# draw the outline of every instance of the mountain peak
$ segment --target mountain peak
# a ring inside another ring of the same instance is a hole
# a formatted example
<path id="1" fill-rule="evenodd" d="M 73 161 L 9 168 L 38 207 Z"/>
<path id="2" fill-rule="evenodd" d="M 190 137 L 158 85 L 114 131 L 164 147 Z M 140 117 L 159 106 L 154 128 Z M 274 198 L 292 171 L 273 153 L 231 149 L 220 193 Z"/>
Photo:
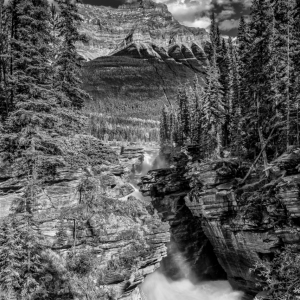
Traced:
<path id="1" fill-rule="evenodd" d="M 157 3 L 152 0 L 126 0 L 126 3 L 116 8 L 103 7 L 79 4 L 79 11 L 84 21 L 79 32 L 86 34 L 90 41 L 86 44 L 77 44 L 78 53 L 88 60 L 94 59 L 101 56 L 106 56 L 122 48 L 127 47 L 129 43 L 133 42 L 150 43 L 167 49 L 171 45 L 177 43 L 190 45 L 194 42 L 201 44 L 209 39 L 209 35 L 204 29 L 196 28 L 190 28 L 180 24 L 177 20 L 175 20 L 165 4 Z M 131 35 L 134 40 L 131 41 Z"/>

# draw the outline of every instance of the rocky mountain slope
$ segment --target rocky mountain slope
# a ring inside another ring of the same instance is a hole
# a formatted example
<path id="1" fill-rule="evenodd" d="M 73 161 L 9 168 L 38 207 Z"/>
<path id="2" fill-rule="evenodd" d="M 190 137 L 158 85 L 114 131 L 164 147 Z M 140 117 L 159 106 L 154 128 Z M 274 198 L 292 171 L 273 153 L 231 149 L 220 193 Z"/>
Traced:
<path id="1" fill-rule="evenodd" d="M 176 99 L 177 90 L 180 85 L 191 84 L 197 76 L 199 83 L 204 85 L 207 68 L 209 64 L 206 55 L 203 50 L 204 43 L 209 40 L 209 35 L 204 29 L 190 28 L 182 25 L 175 20 L 164 4 L 158 4 L 151 0 L 129 0 L 118 8 L 101 7 L 86 5 L 79 5 L 79 11 L 84 20 L 80 31 L 88 36 L 89 42 L 85 44 L 77 44 L 78 53 L 88 62 L 83 63 L 83 70 L 82 74 L 83 88 L 92 96 L 93 100 L 89 105 L 91 111 L 98 111 L 109 115 L 147 119 L 158 119 L 163 104 L 169 104 Z"/>
<path id="2" fill-rule="evenodd" d="M 205 80 L 205 76 L 209 63 L 205 53 L 201 47 L 194 43 L 189 47 L 182 45 L 174 45 L 167 51 L 163 48 L 150 44 L 134 43 L 129 46 L 117 52 L 112 56 L 104 57 L 100 57 L 84 64 L 82 72 L 83 88 L 92 96 L 93 102 L 89 104 L 96 110 L 110 114 L 130 117 L 158 119 L 163 104 L 169 104 L 175 101 L 179 86 L 186 84 L 191 85 L 197 77 L 200 85 L 204 85 Z"/>
<path id="3" fill-rule="evenodd" d="M 255 265 L 263 260 L 270 260 L 276 251 L 282 249 L 285 245 L 299 244 L 299 218 L 300 214 L 299 197 L 299 176 L 300 150 L 297 149 L 281 156 L 271 164 L 271 180 L 267 180 L 263 175 L 263 168 L 258 166 L 243 184 L 242 181 L 251 165 L 246 163 L 240 165 L 237 159 L 225 159 L 203 162 L 199 162 L 199 155 L 192 155 L 198 152 L 191 147 L 187 153 L 175 158 L 175 168 L 150 171 L 148 175 L 142 178 L 141 191 L 155 199 L 153 203 L 163 220 L 170 220 L 171 233 L 177 228 L 176 232 L 185 231 L 187 226 L 180 226 L 180 223 L 189 218 L 189 227 L 198 222 L 197 231 L 193 231 L 194 236 L 202 232 L 201 244 L 211 245 L 221 267 L 226 273 L 229 281 L 236 288 L 245 292 L 244 299 L 253 299 L 255 295 L 261 291 L 265 283 L 259 275 L 254 271 Z M 197 257 L 201 259 L 206 252 L 205 247 L 198 244 L 189 254 L 189 247 L 185 248 L 184 254 L 188 262 L 197 262 Z M 179 210 L 186 210 L 185 214 L 173 224 L 174 217 Z M 188 236 L 192 238 L 191 232 Z M 257 283 L 263 284 L 259 287 Z M 183 169 L 183 165 L 188 167 Z"/>
<path id="4" fill-rule="evenodd" d="M 172 15 L 168 10 L 166 5 L 156 3 L 151 0 L 128 0 L 126 3 L 118 8 L 114 8 L 101 6 L 95 6 L 79 4 L 79 11 L 84 21 L 79 32 L 86 34 L 89 39 L 88 44 L 77 44 L 78 51 L 85 59 L 90 60 L 102 56 L 106 56 L 134 40 L 138 42 L 154 44 L 158 46 L 167 48 L 170 44 L 183 43 L 189 46 L 194 42 L 200 44 L 209 38 L 208 33 L 203 29 L 186 27 L 180 24 Z"/>

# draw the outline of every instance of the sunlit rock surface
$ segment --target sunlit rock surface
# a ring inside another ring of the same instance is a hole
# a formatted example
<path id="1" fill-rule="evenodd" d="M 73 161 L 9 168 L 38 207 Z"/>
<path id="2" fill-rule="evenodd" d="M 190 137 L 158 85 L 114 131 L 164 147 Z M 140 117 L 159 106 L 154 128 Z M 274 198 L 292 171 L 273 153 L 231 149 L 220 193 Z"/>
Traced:
<path id="1" fill-rule="evenodd" d="M 158 268 L 163 257 L 167 255 L 166 243 L 170 241 L 169 224 L 161 221 L 157 214 L 147 209 L 145 203 L 133 197 L 124 200 L 124 196 L 129 195 L 133 190 L 132 186 L 128 184 L 125 177 L 131 172 L 127 167 L 122 165 L 116 152 L 97 139 L 87 135 L 79 135 L 69 138 L 57 139 L 57 145 L 63 154 L 61 158 L 65 166 L 58 168 L 52 177 L 47 178 L 35 200 L 33 217 L 46 241 L 47 249 L 47 256 L 56 263 L 63 272 L 67 272 L 67 258 L 70 253 L 87 255 L 93 261 L 92 270 L 84 276 L 71 273 L 69 289 L 76 299 L 84 299 L 87 295 L 92 299 L 116 299 L 139 300 L 140 296 L 137 286 L 143 281 L 145 276 L 153 272 Z M 17 210 L 19 201 L 22 197 L 28 184 L 26 176 L 16 178 L 8 164 L 0 161 L 0 221 L 8 217 L 11 209 Z M 133 160 L 141 155 L 141 149 L 125 149 L 124 156 Z M 55 289 L 62 294 L 66 287 L 60 285 L 57 278 Z"/>
<path id="2" fill-rule="evenodd" d="M 144 43 L 151 43 L 158 46 L 167 48 L 170 44 L 183 43 L 189 46 L 194 42 L 200 44 L 210 39 L 209 35 L 204 29 L 196 28 L 191 28 L 180 24 L 172 15 L 168 10 L 166 5 L 157 3 L 151 0 L 138 0 L 134 1 L 128 1 L 123 5 L 117 8 L 79 4 L 79 12 L 83 19 L 83 24 L 81 25 L 80 32 L 86 34 L 89 40 L 87 44 L 77 44 L 78 53 L 88 60 L 91 60 L 101 56 L 106 56 L 112 53 L 117 49 L 122 49 L 133 40 Z"/>

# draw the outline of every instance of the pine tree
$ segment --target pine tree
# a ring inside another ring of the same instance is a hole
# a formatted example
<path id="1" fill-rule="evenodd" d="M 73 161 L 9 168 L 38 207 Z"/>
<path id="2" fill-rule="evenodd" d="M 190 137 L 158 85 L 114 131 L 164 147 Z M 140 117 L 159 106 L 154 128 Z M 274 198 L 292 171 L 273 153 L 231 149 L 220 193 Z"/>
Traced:
<path id="1" fill-rule="evenodd" d="M 160 125 L 160 141 L 161 145 L 163 145 L 168 142 L 170 141 L 170 135 L 168 117 L 168 112 L 166 106 L 164 106 L 161 114 Z"/>
<path id="2" fill-rule="evenodd" d="M 194 81 L 193 91 L 194 95 L 194 100 L 192 106 L 192 112 L 190 113 L 192 122 L 191 127 L 191 132 L 192 142 L 199 145 L 203 152 L 204 153 L 206 145 L 204 144 L 205 142 L 205 137 L 207 133 L 205 130 L 205 120 L 204 111 L 203 107 L 205 99 L 205 93 L 203 88 L 199 85 L 197 77 Z"/>
<path id="3" fill-rule="evenodd" d="M 248 111 L 247 105 L 249 96 L 248 74 L 248 67 L 250 63 L 250 54 L 251 56 L 250 47 L 250 39 L 249 24 L 247 24 L 243 15 L 240 20 L 238 31 L 238 48 L 237 52 L 238 58 L 238 75 L 240 83 L 240 103 L 245 105 L 241 105 L 241 112 L 244 116 Z"/>
<path id="4" fill-rule="evenodd" d="M 248 105 L 245 107 L 248 111 L 247 116 L 248 121 L 247 125 L 248 129 L 248 133 L 253 147 L 253 142 L 255 141 L 259 142 L 261 149 L 264 149 L 265 138 L 269 136 L 274 125 L 274 103 L 275 95 L 272 87 L 274 84 L 274 67 L 273 63 L 274 47 L 274 16 L 269 0 L 254 0 L 252 5 L 251 12 L 250 28 L 251 34 L 251 45 L 249 50 L 250 54 L 249 64 L 247 66 L 248 70 L 247 83 L 247 88 L 249 91 Z M 267 154 L 265 149 L 263 153 L 265 167 L 267 167 Z"/>
<path id="5" fill-rule="evenodd" d="M 292 16 L 293 18 L 292 27 L 293 43 L 292 48 L 291 59 L 293 64 L 292 87 L 292 91 L 293 95 L 296 114 L 294 118 L 295 122 L 296 141 L 298 148 L 300 145 L 300 139 L 299 114 L 300 104 L 299 106 L 300 98 L 300 1 L 297 0 L 293 9 Z"/>
<path id="6" fill-rule="evenodd" d="M 10 99 L 13 106 L 13 110 L 8 117 L 5 129 L 7 133 L 3 138 L 1 145 L 6 151 L 16 156 L 22 151 L 31 147 L 31 139 L 34 135 L 41 136 L 45 130 L 49 132 L 55 126 L 59 124 L 58 119 L 54 112 L 57 107 L 55 95 L 51 90 L 51 74 L 49 64 L 50 53 L 49 44 L 50 41 L 48 1 L 44 0 L 12 0 L 9 4 L 8 9 L 11 20 L 11 30 L 12 34 L 10 38 L 11 60 L 9 79 L 10 83 Z"/>
<path id="7" fill-rule="evenodd" d="M 57 70 L 55 77 L 55 88 L 59 90 L 64 95 L 69 99 L 70 103 L 74 108 L 79 109 L 83 107 L 85 101 L 89 100 L 89 95 L 80 88 L 81 81 L 79 77 L 81 65 L 75 46 L 76 42 L 82 41 L 82 42 L 86 41 L 86 37 L 79 33 L 78 29 L 82 19 L 79 14 L 76 4 L 79 1 L 65 0 L 57 0 L 60 12 L 57 27 L 59 37 L 62 39 L 62 44 L 58 51 L 55 66 Z"/>
<path id="8" fill-rule="evenodd" d="M 230 68 L 232 72 L 232 101 L 231 124 L 230 130 L 231 134 L 231 149 L 233 150 L 233 154 L 237 154 L 240 158 L 243 146 L 242 135 L 242 126 L 241 103 L 240 77 L 239 62 L 239 58 L 237 52 L 236 47 L 233 46 L 232 40 L 230 37 L 228 43 L 228 47 L 230 62 Z"/>
<path id="9" fill-rule="evenodd" d="M 185 143 L 190 141 L 190 119 L 189 110 L 190 112 L 189 105 L 189 100 L 188 93 L 186 85 L 185 87 L 180 88 L 178 92 L 178 107 L 179 109 L 178 114 L 178 118 L 180 131 L 179 133 L 181 144 L 182 146 Z"/>
<path id="10" fill-rule="evenodd" d="M 5 120 L 7 117 L 11 108 L 9 104 L 8 93 L 8 82 L 7 78 L 9 57 L 8 52 L 8 16 L 6 7 L 4 5 L 4 0 L 0 0 L 0 122 Z"/>
<path id="11" fill-rule="evenodd" d="M 231 64 L 231 59 L 229 53 L 228 48 L 224 39 L 222 41 L 222 48 L 220 66 L 220 78 L 219 80 L 222 87 L 223 100 L 225 112 L 225 116 L 223 128 L 223 146 L 228 147 L 230 143 L 230 131 L 232 115 L 233 103 L 233 72 Z"/>
<path id="12" fill-rule="evenodd" d="M 221 50 L 221 38 L 220 31 L 218 25 L 216 21 L 215 14 L 213 13 L 212 12 L 211 19 L 210 38 L 210 42 L 205 43 L 204 46 L 204 50 L 210 62 L 212 61 L 213 53 L 213 48 L 215 48 L 217 56 L 217 62 L 219 62 L 219 57 Z"/>
<path id="13" fill-rule="evenodd" d="M 224 108 L 224 104 L 222 101 L 223 96 L 222 93 L 222 87 L 219 81 L 220 76 L 219 71 L 216 60 L 216 52 L 214 48 L 212 59 L 212 64 L 209 71 L 208 76 L 208 81 L 206 89 L 204 105 L 204 113 L 207 120 L 208 126 L 208 131 L 210 135 L 210 141 L 207 142 L 208 152 L 209 154 L 216 153 L 219 157 L 221 153 L 222 143 L 222 127 L 224 120 L 224 116 L 225 112 Z"/>
<path id="14" fill-rule="evenodd" d="M 292 120 L 291 116 L 292 108 L 294 103 L 291 88 L 292 76 L 294 72 L 291 59 L 293 46 L 295 44 L 293 36 L 293 30 L 292 26 L 293 22 L 293 9 L 295 5 L 294 1 L 273 0 L 273 4 L 275 21 L 275 35 L 274 48 L 275 48 L 273 61 L 274 59 L 275 70 L 274 87 L 276 95 L 275 103 L 276 107 L 276 118 L 282 122 L 285 118 L 286 128 L 286 146 L 288 147 L 292 141 Z"/>
<path id="15" fill-rule="evenodd" d="M 11 291 L 16 297 L 16 299 L 41 299 L 46 292 L 43 287 L 43 278 L 45 274 L 44 269 L 46 264 L 43 261 L 41 255 L 43 248 L 40 235 L 37 228 L 33 226 L 34 224 L 32 217 L 25 214 L 13 216 L 4 220 L 0 227 L 0 285 L 3 291 Z"/>

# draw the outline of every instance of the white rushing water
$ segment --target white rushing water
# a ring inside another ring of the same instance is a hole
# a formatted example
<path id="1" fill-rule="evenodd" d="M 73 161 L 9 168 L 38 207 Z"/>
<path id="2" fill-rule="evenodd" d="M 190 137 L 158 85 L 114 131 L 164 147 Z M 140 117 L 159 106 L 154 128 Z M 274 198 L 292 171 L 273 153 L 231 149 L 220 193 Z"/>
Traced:
<path id="1" fill-rule="evenodd" d="M 144 300 L 241 300 L 243 293 L 236 291 L 234 291 L 228 281 L 210 281 L 195 283 L 188 278 L 177 281 L 172 281 L 164 275 L 162 271 L 157 270 L 156 272 L 146 277 L 145 281 L 140 287 Z M 151 201 L 151 197 L 144 197 L 138 190 L 137 182 L 140 178 L 140 177 L 145 175 L 152 169 L 154 161 L 156 160 L 156 168 L 161 168 L 165 167 L 165 161 L 157 159 L 158 153 L 157 149 L 152 151 L 146 151 L 144 157 L 141 173 L 135 175 L 131 183 L 132 187 L 135 189 L 133 193 L 128 196 L 133 196 L 142 200 Z M 177 257 L 182 257 L 177 262 L 178 266 L 183 272 L 185 274 L 190 274 L 192 273 L 189 266 L 186 262 L 185 258 L 178 251 L 177 247 L 172 247 L 176 252 Z"/>
<path id="2" fill-rule="evenodd" d="M 227 281 L 217 281 L 203 282 L 196 284 L 187 279 L 176 281 L 169 280 L 168 278 L 158 271 L 146 277 L 144 282 L 141 287 L 146 299 L 143 300 L 241 300 L 243 293 L 236 291 L 235 292 Z"/>
<path id="3" fill-rule="evenodd" d="M 141 177 L 147 174 L 152 168 L 154 162 L 158 155 L 158 150 L 154 150 L 150 151 L 145 152 L 143 161 L 141 171 L 140 173 L 136 173 L 131 179 L 130 185 L 131 185 L 134 190 L 132 193 L 122 198 L 120 198 L 120 200 L 125 201 L 130 197 L 132 196 L 141 200 L 148 201 L 150 202 L 152 198 L 143 196 L 141 192 L 139 190 L 137 184 Z"/>

